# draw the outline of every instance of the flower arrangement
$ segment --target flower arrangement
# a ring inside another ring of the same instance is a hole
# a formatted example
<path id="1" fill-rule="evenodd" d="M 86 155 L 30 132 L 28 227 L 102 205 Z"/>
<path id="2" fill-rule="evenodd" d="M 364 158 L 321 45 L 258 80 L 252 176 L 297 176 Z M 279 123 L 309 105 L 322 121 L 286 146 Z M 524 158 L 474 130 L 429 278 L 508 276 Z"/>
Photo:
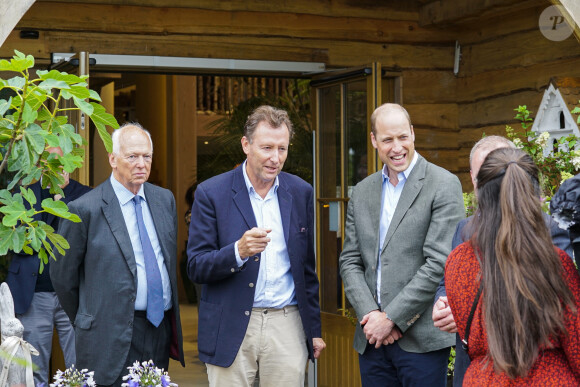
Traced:
<path id="1" fill-rule="evenodd" d="M 171 382 L 168 373 L 163 370 L 156 367 L 151 359 L 140 364 L 137 360 L 132 366 L 128 367 L 129 374 L 123 377 L 123 380 L 128 382 L 121 384 L 125 387 L 140 387 L 144 386 L 159 387 L 177 386 L 177 384 Z"/>
<path id="2" fill-rule="evenodd" d="M 96 385 L 93 379 L 94 373 L 93 371 L 89 372 L 87 369 L 77 370 L 74 365 L 64 371 L 58 370 L 54 378 L 54 383 L 50 384 L 50 387 L 92 387 L 96 386 Z"/>

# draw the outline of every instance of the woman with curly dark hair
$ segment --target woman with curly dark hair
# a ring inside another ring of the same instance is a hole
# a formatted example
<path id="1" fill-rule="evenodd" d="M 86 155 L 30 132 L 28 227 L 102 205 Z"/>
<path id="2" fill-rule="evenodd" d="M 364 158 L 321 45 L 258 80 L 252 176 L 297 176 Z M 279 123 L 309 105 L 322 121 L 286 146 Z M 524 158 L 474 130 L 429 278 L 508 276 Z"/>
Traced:
<path id="1" fill-rule="evenodd" d="M 516 149 L 502 148 L 493 151 L 488 155 L 477 175 L 478 198 L 479 204 L 471 225 L 474 232 L 470 240 L 456 248 L 449 256 L 445 273 L 449 302 L 462 338 L 472 361 L 464 380 L 464 386 L 504 385 L 515 386 L 580 386 L 580 319 L 577 312 L 580 292 L 580 278 L 571 259 L 566 253 L 552 245 L 550 234 L 543 219 L 539 199 L 538 169 L 528 154 Z"/>

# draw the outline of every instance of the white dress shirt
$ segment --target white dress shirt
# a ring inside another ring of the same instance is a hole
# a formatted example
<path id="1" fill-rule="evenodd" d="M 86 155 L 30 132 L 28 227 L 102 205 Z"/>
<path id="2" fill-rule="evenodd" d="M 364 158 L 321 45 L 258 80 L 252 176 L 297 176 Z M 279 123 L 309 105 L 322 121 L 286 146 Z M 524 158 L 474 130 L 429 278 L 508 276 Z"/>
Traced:
<path id="1" fill-rule="evenodd" d="M 135 303 L 135 310 L 145 311 L 147 308 L 147 282 L 144 257 L 139 232 L 133 199 L 135 195 L 119 182 L 111 175 L 110 180 L 114 191 L 118 199 L 130 238 L 135 258 L 137 270 L 137 279 L 136 277 L 137 293 Z M 141 186 L 137 195 L 141 196 L 142 200 L 142 206 L 143 220 L 152 246 L 154 251 L 161 275 L 163 290 L 164 310 L 169 310 L 172 306 L 170 281 L 157 235 L 156 229 L 148 205 L 143 204 L 148 202 L 145 196 L 143 186 Z"/>
<path id="2" fill-rule="evenodd" d="M 297 304 L 295 289 L 284 233 L 277 193 L 279 186 L 279 180 L 277 176 L 274 183 L 264 199 L 257 193 L 251 183 L 246 171 L 246 161 L 242 166 L 243 174 L 256 222 L 258 227 L 272 230 L 267 236 L 271 239 L 266 248 L 260 255 L 260 266 L 255 286 L 254 307 L 269 308 L 282 308 L 289 305 Z M 247 261 L 248 257 L 240 257 L 237 241 L 235 247 L 236 259 L 240 267 Z"/>
<path id="3" fill-rule="evenodd" d="M 391 183 L 389 178 L 387 165 L 384 165 L 382 172 L 382 194 L 381 213 L 379 235 L 378 257 L 377 268 L 377 301 L 380 306 L 381 286 L 381 253 L 389 226 L 395 211 L 406 181 L 418 159 L 418 153 L 414 151 L 414 156 L 408 168 L 404 171 L 397 174 L 398 182 L 396 186 Z"/>

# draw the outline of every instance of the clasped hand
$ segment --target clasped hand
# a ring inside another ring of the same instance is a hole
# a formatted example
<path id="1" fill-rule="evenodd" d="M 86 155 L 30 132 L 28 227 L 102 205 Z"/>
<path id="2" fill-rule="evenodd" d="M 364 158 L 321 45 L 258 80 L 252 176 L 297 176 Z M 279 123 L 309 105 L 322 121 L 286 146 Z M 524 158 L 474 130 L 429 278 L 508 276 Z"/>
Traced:
<path id="1" fill-rule="evenodd" d="M 384 313 L 378 310 L 374 310 L 365 315 L 360 322 L 363 327 L 363 331 L 370 345 L 374 345 L 376 349 L 383 345 L 393 344 L 394 342 L 402 337 L 402 333 L 392 320 L 388 319 Z"/>

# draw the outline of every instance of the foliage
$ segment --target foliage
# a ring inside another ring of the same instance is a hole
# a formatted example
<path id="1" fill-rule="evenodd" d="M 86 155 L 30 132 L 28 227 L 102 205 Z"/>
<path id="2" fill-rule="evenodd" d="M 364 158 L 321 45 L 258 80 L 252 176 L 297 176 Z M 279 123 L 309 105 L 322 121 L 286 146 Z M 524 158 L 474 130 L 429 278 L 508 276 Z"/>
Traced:
<path id="1" fill-rule="evenodd" d="M 215 140 L 219 150 L 217 155 L 212 155 L 212 160 L 205 160 L 207 167 L 202 170 L 198 170 L 198 181 L 202 181 L 212 176 L 232 169 L 246 159 L 241 146 L 240 141 L 243 135 L 244 126 L 247 118 L 256 107 L 266 104 L 286 110 L 293 124 L 294 134 L 289 147 L 289 156 L 284 165 L 284 170 L 297 175 L 309 182 L 313 182 L 312 165 L 312 132 L 310 110 L 310 89 L 308 80 L 294 79 L 289 85 L 282 96 L 268 95 L 256 96 L 242 102 L 233 108 L 228 115 L 211 123 L 208 127 L 217 135 Z"/>
<path id="2" fill-rule="evenodd" d="M 476 198 L 474 193 L 473 191 L 468 193 L 464 192 L 463 194 L 463 198 L 466 215 L 468 217 L 472 215 L 475 211 L 477 205 L 476 202 Z"/>
<path id="3" fill-rule="evenodd" d="M 43 188 L 49 188 L 52 194 L 64 194 L 59 186 L 65 181 L 61 175 L 64 171 L 70 173 L 82 166 L 84 153 L 81 147 L 83 140 L 68 121 L 66 114 L 77 110 L 91 118 L 107 150 L 111 152 L 112 142 L 105 126 L 118 128 L 118 122 L 99 104 L 101 100 L 97 92 L 87 88 L 87 76 L 78 76 L 57 71 L 38 70 L 33 78 L 29 72 L 34 66 L 34 58 L 16 51 L 12 61 L 0 60 L 0 71 L 17 74 L 9 79 L 0 79 L 0 92 L 3 97 L 0 101 L 0 173 L 14 174 L 0 192 L 0 255 L 5 255 L 9 250 L 31 254 L 37 251 L 41 262 L 41 272 L 49 257 L 54 257 L 53 248 L 63 253 L 69 246 L 65 239 L 58 235 L 52 227 L 41 221 L 34 220 L 33 216 L 41 212 L 45 212 L 76 222 L 81 220 L 75 215 L 70 213 L 66 204 L 49 198 L 42 201 L 40 212 L 34 209 L 37 199 L 28 185 L 41 179 Z M 50 147 L 61 147 L 64 156 L 59 157 L 46 151 Z"/>
<path id="4" fill-rule="evenodd" d="M 455 365 L 456 355 L 456 351 L 455 346 L 452 346 L 450 349 L 450 354 L 448 362 L 448 368 L 447 375 L 450 376 L 454 374 Z"/>
<path id="5" fill-rule="evenodd" d="M 151 359 L 140 364 L 137 360 L 133 365 L 128 367 L 129 374 L 123 377 L 123 380 L 128 382 L 122 384 L 122 386 L 129 387 L 136 387 L 145 386 L 160 387 L 177 386 L 177 384 L 171 382 L 168 373 L 163 370 L 156 367 Z"/>
<path id="6" fill-rule="evenodd" d="M 555 145 L 548 144 L 549 133 L 545 132 L 539 133 L 535 132 L 530 129 L 533 119 L 531 115 L 532 112 L 527 109 L 526 105 L 522 105 L 515 109 L 516 114 L 515 118 L 521 122 L 522 131 L 516 131 L 511 126 L 506 126 L 506 131 L 507 137 L 511 139 L 518 148 L 523 150 L 531 156 L 538 167 L 540 171 L 540 184 L 545 198 L 549 200 L 557 190 L 561 182 L 567 178 L 573 176 L 580 167 L 580 150 L 575 150 L 576 145 L 580 139 L 574 135 L 564 136 L 559 139 Z M 571 113 L 580 114 L 580 109 L 577 106 Z M 551 152 L 546 156 L 548 146 L 552 147 Z M 577 121 L 580 123 L 580 116 Z"/>
<path id="7" fill-rule="evenodd" d="M 58 370 L 54 378 L 54 383 L 50 384 L 50 387 L 91 387 L 96 385 L 93 379 L 94 373 L 93 371 L 89 372 L 87 369 L 77 370 L 73 364 L 72 366 L 64 371 Z"/>

